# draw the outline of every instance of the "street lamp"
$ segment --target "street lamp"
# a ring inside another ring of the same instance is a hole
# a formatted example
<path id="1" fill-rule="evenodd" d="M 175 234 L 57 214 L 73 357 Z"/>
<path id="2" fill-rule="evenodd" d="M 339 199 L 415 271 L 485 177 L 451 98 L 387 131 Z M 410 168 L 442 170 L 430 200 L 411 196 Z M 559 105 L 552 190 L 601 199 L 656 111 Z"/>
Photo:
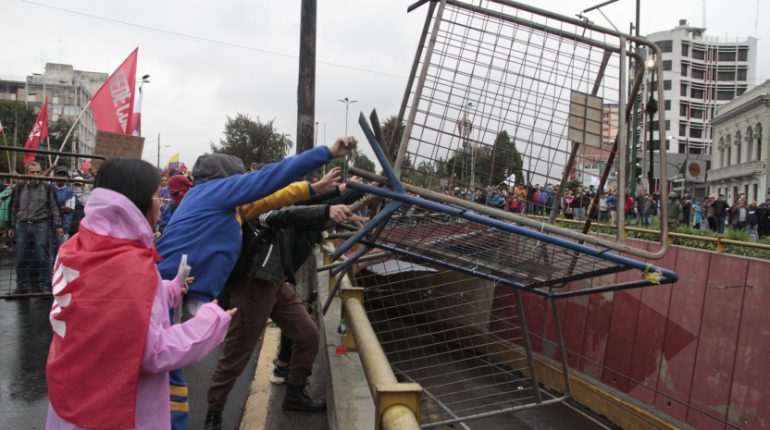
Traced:
<path id="1" fill-rule="evenodd" d="M 157 144 L 157 164 L 156 166 L 159 170 L 160 168 L 160 154 L 161 148 L 167 148 L 171 146 L 172 145 L 167 145 L 161 146 L 160 143 L 160 133 L 158 133 Z"/>
<path id="2" fill-rule="evenodd" d="M 345 121 L 345 136 L 349 135 L 348 134 L 348 117 L 349 105 L 357 102 L 357 100 L 351 100 L 347 97 L 343 98 L 345 99 L 340 99 L 339 101 L 345 104 L 346 108 Z"/>

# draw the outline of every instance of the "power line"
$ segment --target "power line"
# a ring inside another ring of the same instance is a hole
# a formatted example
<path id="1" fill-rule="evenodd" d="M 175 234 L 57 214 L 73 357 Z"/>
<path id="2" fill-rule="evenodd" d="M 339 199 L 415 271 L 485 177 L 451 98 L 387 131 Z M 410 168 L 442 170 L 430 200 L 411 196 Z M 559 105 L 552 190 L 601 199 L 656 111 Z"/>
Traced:
<path id="1" fill-rule="evenodd" d="M 90 18 L 142 29 L 194 40 L 262 53 L 265 54 L 289 58 L 298 59 L 298 56 L 290 54 L 258 48 L 251 46 L 194 35 L 131 22 L 60 7 L 28 0 L 15 0 L 26 4 Z M 316 63 L 351 70 L 402 79 L 406 79 L 405 76 L 379 71 L 324 61 L 316 61 Z"/>

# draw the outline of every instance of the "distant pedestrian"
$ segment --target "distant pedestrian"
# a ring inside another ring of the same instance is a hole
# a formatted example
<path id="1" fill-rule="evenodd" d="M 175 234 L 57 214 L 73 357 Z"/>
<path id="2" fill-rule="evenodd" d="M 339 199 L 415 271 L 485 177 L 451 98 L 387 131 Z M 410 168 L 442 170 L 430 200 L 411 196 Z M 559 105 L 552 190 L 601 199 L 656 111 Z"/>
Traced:
<path id="1" fill-rule="evenodd" d="M 36 274 L 41 292 L 51 292 L 50 241 L 51 225 L 54 229 L 54 234 L 57 239 L 63 237 L 63 232 L 59 208 L 50 185 L 42 182 L 38 179 L 30 179 L 20 183 L 15 187 L 11 203 L 10 216 L 10 225 L 8 231 L 8 237 L 16 239 L 16 258 L 17 286 L 14 293 L 21 294 L 30 292 L 31 278 Z M 35 161 L 25 164 L 25 173 L 29 175 L 41 175 L 41 165 Z"/>
<path id="2" fill-rule="evenodd" d="M 717 200 L 713 202 L 712 206 L 714 210 L 714 216 L 716 231 L 718 233 L 724 233 L 725 224 L 727 213 L 728 206 L 724 195 L 720 194 Z"/>
<path id="3" fill-rule="evenodd" d="M 673 230 L 679 226 L 681 222 L 683 209 L 679 197 L 674 191 L 669 194 L 667 218 L 669 229 Z"/>
<path id="4" fill-rule="evenodd" d="M 700 202 L 696 202 L 693 206 L 694 216 L 694 223 L 693 228 L 697 230 L 700 230 L 703 217 L 703 214 Z"/>

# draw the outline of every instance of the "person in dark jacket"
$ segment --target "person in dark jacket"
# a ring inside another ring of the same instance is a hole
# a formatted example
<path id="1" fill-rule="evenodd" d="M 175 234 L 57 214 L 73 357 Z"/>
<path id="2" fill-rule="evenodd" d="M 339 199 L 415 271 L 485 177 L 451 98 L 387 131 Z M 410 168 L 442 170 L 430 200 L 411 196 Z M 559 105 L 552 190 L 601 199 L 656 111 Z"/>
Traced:
<path id="1" fill-rule="evenodd" d="M 714 210 L 714 215 L 716 226 L 716 233 L 724 233 L 725 224 L 725 220 L 727 213 L 728 206 L 724 195 L 720 194 L 715 202 L 711 203 Z"/>
<path id="2" fill-rule="evenodd" d="M 229 293 L 229 306 L 241 306 L 244 311 L 231 326 L 224 343 L 223 351 L 209 385 L 206 429 L 221 429 L 221 415 L 229 393 L 237 378 L 244 369 L 269 317 L 278 324 L 284 334 L 293 341 L 293 351 L 289 365 L 288 385 L 282 406 L 284 410 L 296 410 L 314 412 L 326 410 L 325 402 L 314 400 L 307 395 L 304 388 L 318 350 L 318 330 L 299 297 L 287 283 L 294 283 L 294 273 L 305 260 L 294 255 L 299 253 L 306 257 L 312 248 L 305 235 L 320 232 L 328 221 L 339 223 L 355 218 L 348 205 L 325 205 L 291 206 L 265 213 L 244 223 L 244 241 L 240 256 L 226 284 L 226 289 Z"/>

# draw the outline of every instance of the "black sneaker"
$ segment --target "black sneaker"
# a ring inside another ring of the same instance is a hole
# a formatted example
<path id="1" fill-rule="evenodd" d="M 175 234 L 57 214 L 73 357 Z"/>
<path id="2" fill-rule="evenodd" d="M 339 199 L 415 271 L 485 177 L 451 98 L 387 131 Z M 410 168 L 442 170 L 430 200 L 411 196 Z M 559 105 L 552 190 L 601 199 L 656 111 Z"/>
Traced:
<path id="1" fill-rule="evenodd" d="M 270 377 L 270 380 L 273 384 L 280 385 L 287 383 L 289 374 L 289 366 L 281 366 L 275 365 Z"/>
<path id="2" fill-rule="evenodd" d="M 204 424 L 204 430 L 222 430 L 222 411 L 214 411 L 208 410 Z"/>
<path id="3" fill-rule="evenodd" d="M 314 400 L 307 395 L 304 384 L 300 385 L 288 384 L 281 408 L 286 411 L 320 412 L 326 411 L 326 401 Z"/>

